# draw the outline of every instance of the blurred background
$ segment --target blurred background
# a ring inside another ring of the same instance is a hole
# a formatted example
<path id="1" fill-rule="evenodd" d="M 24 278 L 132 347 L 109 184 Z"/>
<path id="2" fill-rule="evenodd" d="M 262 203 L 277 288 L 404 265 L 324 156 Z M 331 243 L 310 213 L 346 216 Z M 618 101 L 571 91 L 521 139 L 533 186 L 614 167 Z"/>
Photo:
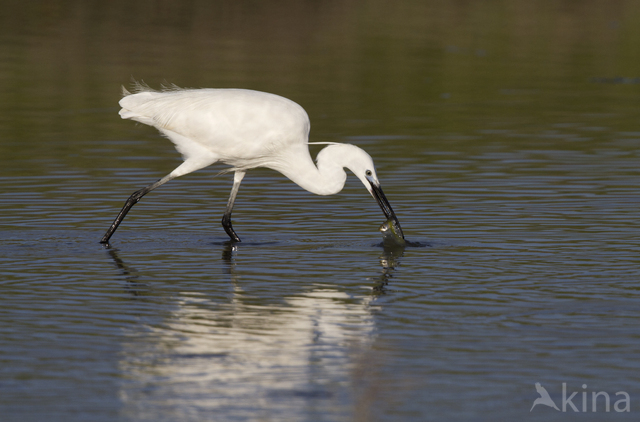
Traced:
<path id="1" fill-rule="evenodd" d="M 571 416 L 540 405 L 529 412 L 537 394 L 533 384 L 540 381 L 560 407 L 562 382 L 572 391 L 628 391 L 634 404 L 640 392 L 638 313 L 640 88 L 640 2 L 630 0 L 488 1 L 362 0 L 322 1 L 28 1 L 2 0 L 0 8 L 0 420 L 433 420 L 566 420 Z M 118 117 L 120 93 L 134 78 L 157 88 L 167 82 L 183 87 L 248 88 L 280 94 L 303 105 L 311 118 L 311 141 L 350 142 L 367 150 L 376 162 L 378 174 L 408 238 L 431 247 L 410 248 L 399 255 L 379 248 L 381 211 L 352 176 L 341 194 L 323 199 L 303 191 L 282 176 L 266 170 L 251 171 L 243 183 L 234 214 L 234 227 L 245 243 L 233 248 L 219 224 L 232 180 L 218 166 L 170 182 L 136 206 L 115 235 L 111 249 L 97 243 L 128 196 L 180 165 L 179 153 L 153 129 Z M 602 413 L 590 412 L 583 420 L 601 420 Z M 619 420 L 632 420 L 633 412 L 614 414 Z"/>
<path id="2" fill-rule="evenodd" d="M 241 87 L 277 93 L 301 103 L 311 115 L 313 140 L 335 140 L 339 137 L 380 135 L 369 126 L 372 119 L 387 135 L 404 135 L 403 144 L 418 149 L 427 135 L 476 135 L 479 130 L 548 129 L 558 123 L 573 123 L 580 112 L 595 126 L 614 124 L 618 130 L 637 131 L 636 116 L 629 112 L 637 105 L 640 86 L 640 5 L 633 1 L 479 1 L 277 1 L 273 2 L 231 1 L 118 1 L 102 2 L 5 0 L 0 14 L 0 110 L 3 166 L 1 171 L 15 175 L 36 171 L 33 160 L 55 155 L 66 165 L 93 171 L 113 164 L 120 154 L 100 155 L 98 162 L 73 157 L 90 155 L 72 140 L 107 142 L 132 129 L 118 120 L 117 109 L 120 85 L 128 85 L 131 78 L 140 79 L 157 88 L 163 81 L 187 87 Z M 386 147 L 382 153 L 393 154 L 396 148 Z M 435 136 L 430 142 L 442 142 L 442 136 Z M 491 141 L 491 136 L 473 142 Z"/>

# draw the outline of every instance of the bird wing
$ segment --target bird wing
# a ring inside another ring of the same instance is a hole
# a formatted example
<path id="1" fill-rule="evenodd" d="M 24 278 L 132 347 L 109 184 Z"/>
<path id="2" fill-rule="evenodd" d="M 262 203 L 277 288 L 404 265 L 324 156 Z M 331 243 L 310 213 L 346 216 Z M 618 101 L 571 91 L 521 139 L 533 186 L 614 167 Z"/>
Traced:
<path id="1" fill-rule="evenodd" d="M 209 89 L 175 90 L 167 91 L 145 91 L 126 96 L 120 100 L 122 118 L 134 120 L 157 128 L 178 145 L 170 133 L 175 133 L 215 152 L 223 161 L 244 160 L 271 155 L 292 143 L 304 143 L 308 142 L 309 120 L 305 110 L 294 102 L 279 96 L 256 91 L 236 89 Z"/>

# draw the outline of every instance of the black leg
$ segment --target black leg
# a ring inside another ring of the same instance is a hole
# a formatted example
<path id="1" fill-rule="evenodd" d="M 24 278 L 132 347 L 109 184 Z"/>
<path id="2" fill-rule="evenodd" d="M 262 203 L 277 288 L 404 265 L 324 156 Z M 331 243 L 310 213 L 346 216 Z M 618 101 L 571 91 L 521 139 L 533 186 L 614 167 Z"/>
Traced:
<path id="1" fill-rule="evenodd" d="M 236 171 L 234 175 L 234 182 L 230 196 L 228 202 L 227 207 L 222 219 L 222 224 L 225 231 L 233 241 L 237 242 L 241 242 L 240 238 L 237 235 L 233 229 L 231 222 L 231 215 L 236 197 L 239 189 L 240 184 L 246 172 L 242 171 Z"/>
<path id="2" fill-rule="evenodd" d="M 120 212 L 99 243 L 107 244 L 109 240 L 116 230 L 129 211 L 142 197 L 156 188 L 173 179 L 175 176 L 168 175 L 161 179 L 142 189 L 135 192 L 128 198 Z"/>

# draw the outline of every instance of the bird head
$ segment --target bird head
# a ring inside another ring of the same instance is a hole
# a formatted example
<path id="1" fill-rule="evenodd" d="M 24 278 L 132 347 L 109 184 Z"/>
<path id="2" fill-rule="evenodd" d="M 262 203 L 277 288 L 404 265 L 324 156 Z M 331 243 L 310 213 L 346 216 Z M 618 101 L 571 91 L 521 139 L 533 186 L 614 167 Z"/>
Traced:
<path id="1" fill-rule="evenodd" d="M 341 153 L 341 158 L 344 166 L 353 172 L 361 181 L 376 201 L 382 210 L 387 220 L 391 220 L 395 223 L 399 235 L 404 239 L 404 236 L 398 220 L 380 185 L 372 158 L 367 152 L 358 147 L 348 144 L 342 144 Z"/>

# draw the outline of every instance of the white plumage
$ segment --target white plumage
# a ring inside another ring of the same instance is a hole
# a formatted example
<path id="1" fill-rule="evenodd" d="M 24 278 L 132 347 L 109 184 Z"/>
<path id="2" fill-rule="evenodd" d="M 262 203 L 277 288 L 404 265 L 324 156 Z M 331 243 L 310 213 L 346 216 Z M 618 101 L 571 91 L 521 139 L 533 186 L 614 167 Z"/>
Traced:
<path id="1" fill-rule="evenodd" d="M 319 195 L 335 194 L 343 188 L 347 176 L 343 168 L 349 168 L 362 182 L 377 200 L 388 218 L 397 219 L 381 190 L 372 159 L 365 151 L 353 145 L 331 143 L 318 154 L 316 167 L 308 151 L 310 123 L 307 113 L 299 104 L 280 96 L 263 92 L 241 89 L 183 89 L 173 86 L 162 91 L 156 91 L 137 83 L 136 93 L 132 94 L 123 88 L 124 97 L 120 101 L 122 119 L 130 119 L 156 128 L 174 143 L 177 150 L 182 154 L 184 162 L 164 178 L 131 195 L 120 213 L 101 241 L 106 244 L 130 208 L 147 193 L 170 180 L 219 162 L 231 167 L 225 171 L 235 171 L 234 184 L 223 220 L 224 229 L 234 241 L 241 241 L 231 227 L 230 216 L 239 186 L 247 170 L 258 167 L 265 167 L 278 171 L 306 190 Z"/>

